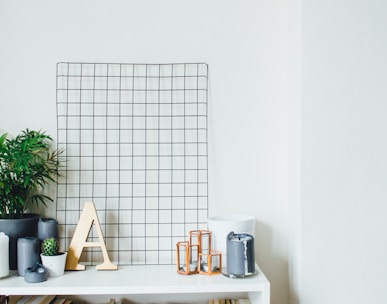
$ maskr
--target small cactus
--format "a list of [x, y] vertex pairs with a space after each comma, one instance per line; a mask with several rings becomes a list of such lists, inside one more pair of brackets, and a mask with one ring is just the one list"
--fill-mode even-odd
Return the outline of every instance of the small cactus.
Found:
[[53, 256], [58, 255], [59, 248], [58, 241], [58, 240], [54, 238], [50, 238], [44, 240], [41, 247], [42, 250], [42, 254], [48, 256]]

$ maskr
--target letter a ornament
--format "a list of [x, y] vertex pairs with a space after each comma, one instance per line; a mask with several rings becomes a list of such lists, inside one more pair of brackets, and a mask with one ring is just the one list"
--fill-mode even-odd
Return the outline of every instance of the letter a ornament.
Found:
[[[86, 247], [100, 247], [102, 251], [104, 262], [96, 266], [96, 270], [116, 270], [119, 268], [111, 262], [108, 255], [101, 228], [98, 218], [94, 203], [92, 202], [86, 202], [75, 231], [69, 247], [68, 252], [65, 270], [85, 270], [85, 265], [79, 264], [79, 260], [83, 250]], [[87, 239], [92, 228], [94, 224], [97, 231], [99, 242], [88, 242]]]

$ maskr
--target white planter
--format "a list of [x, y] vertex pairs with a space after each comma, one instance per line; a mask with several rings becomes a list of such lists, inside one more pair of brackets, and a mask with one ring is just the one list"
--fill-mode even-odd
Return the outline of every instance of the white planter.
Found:
[[212, 231], [212, 243], [213, 249], [218, 250], [222, 252], [222, 264], [224, 268], [227, 264], [227, 235], [231, 232], [238, 234], [242, 233], [251, 235], [255, 238], [255, 218], [252, 216], [236, 214], [235, 215], [219, 216], [212, 217], [208, 218], [208, 230]]
[[64, 273], [65, 266], [67, 254], [67, 252], [63, 252], [58, 255], [54, 256], [46, 256], [42, 254], [41, 255], [42, 264], [44, 265], [48, 272], [49, 277], [53, 277], [62, 276]]

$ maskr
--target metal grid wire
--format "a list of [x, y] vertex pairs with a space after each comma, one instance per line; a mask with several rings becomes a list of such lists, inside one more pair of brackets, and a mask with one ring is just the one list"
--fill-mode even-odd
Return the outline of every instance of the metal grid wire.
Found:
[[[173, 264], [175, 260], [175, 244], [187, 237], [189, 230], [206, 228], [208, 204], [207, 115], [208, 83], [208, 65], [203, 63], [158, 64], [64, 63], [57, 63], [57, 101], [58, 147], [65, 149], [66, 166], [64, 179], [59, 180], [57, 195], [57, 216], [61, 230], [61, 244], [68, 248], [85, 202], [91, 201], [95, 204], [110, 258], [119, 265], [150, 264]], [[81, 259], [85, 265], [98, 265], [102, 259], [100, 249], [85, 249]], [[88, 241], [95, 241], [98, 235], [91, 230]]]

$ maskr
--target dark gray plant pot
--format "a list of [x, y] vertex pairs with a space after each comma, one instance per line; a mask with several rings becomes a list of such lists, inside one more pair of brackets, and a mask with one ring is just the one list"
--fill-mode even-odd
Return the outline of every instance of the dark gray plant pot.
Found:
[[9, 266], [10, 270], [17, 270], [17, 242], [18, 238], [25, 237], [37, 237], [38, 222], [40, 217], [38, 214], [25, 213], [27, 214], [23, 214], [23, 218], [17, 219], [0, 219], [0, 232], [4, 232], [5, 234], [9, 236]]

